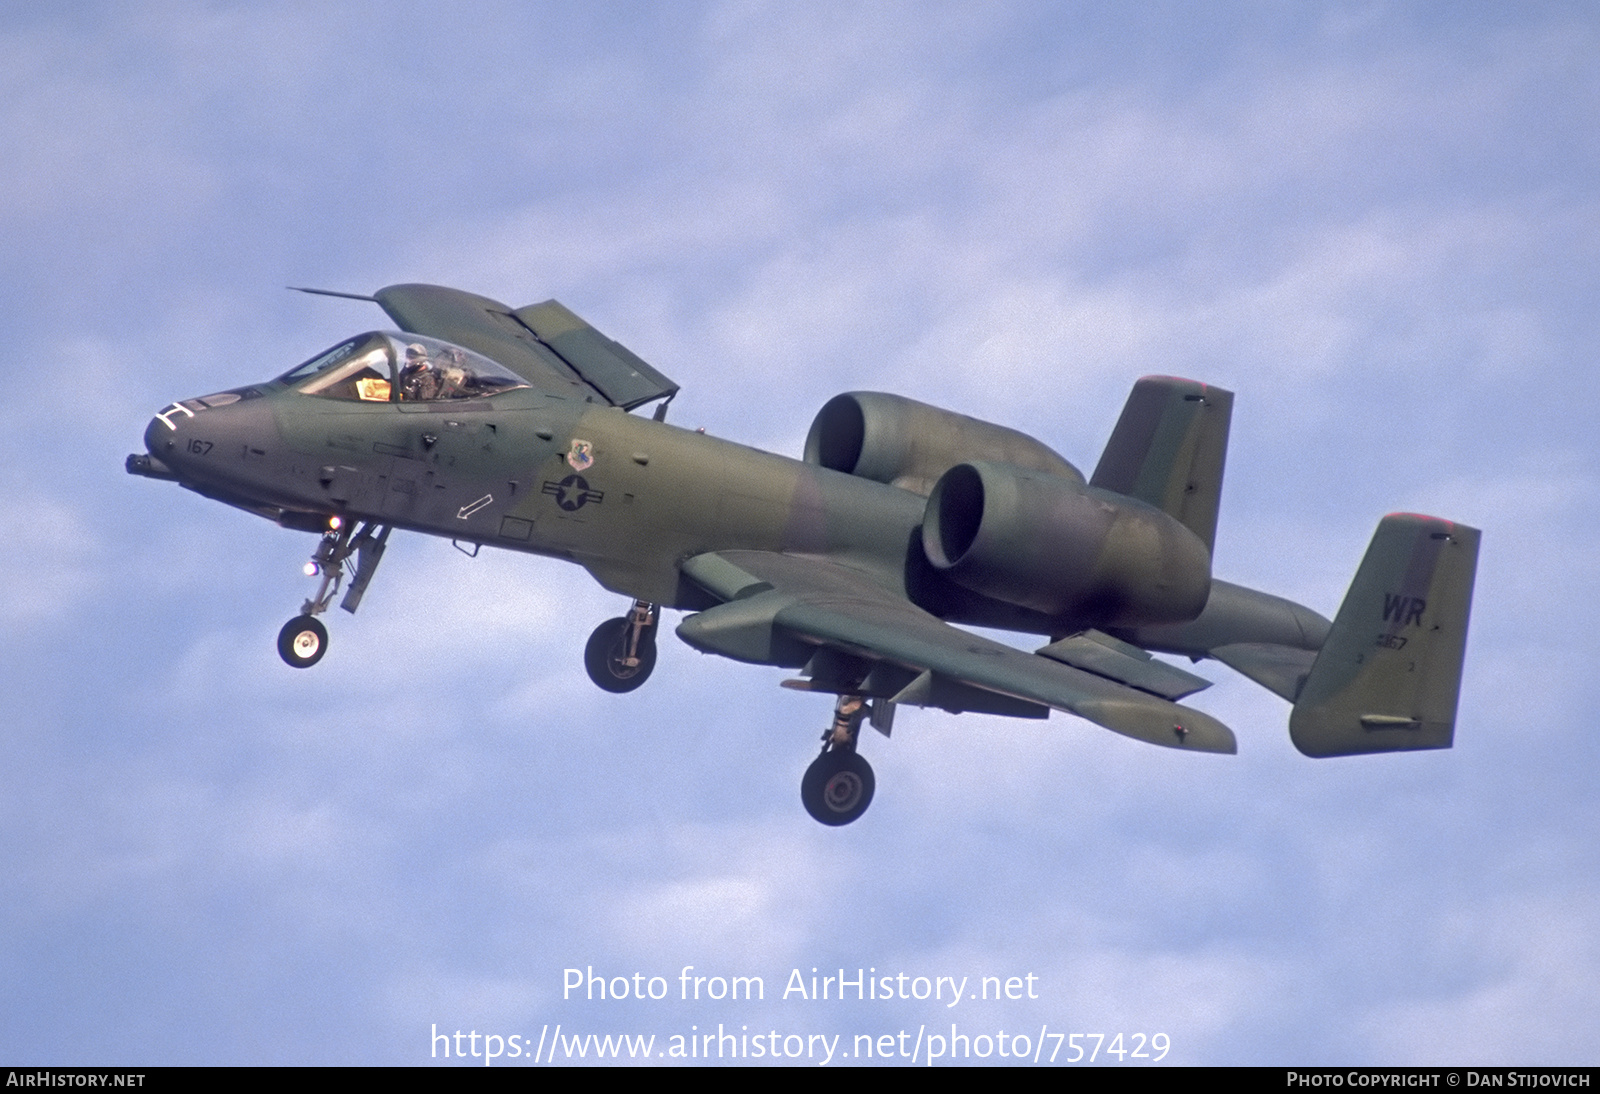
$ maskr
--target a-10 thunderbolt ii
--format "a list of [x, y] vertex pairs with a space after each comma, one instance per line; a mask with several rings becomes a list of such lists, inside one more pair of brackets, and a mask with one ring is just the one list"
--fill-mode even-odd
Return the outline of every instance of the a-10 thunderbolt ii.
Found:
[[[279, 653], [291, 667], [314, 666], [329, 646], [321, 616], [345, 581], [344, 609], [355, 612], [395, 528], [570, 560], [632, 604], [626, 614], [597, 626], [584, 654], [593, 682], [612, 693], [636, 689], [652, 672], [662, 609], [687, 613], [675, 633], [695, 650], [800, 672], [784, 686], [836, 696], [834, 715], [800, 788], [807, 812], [828, 826], [853, 822], [871, 803], [875, 778], [858, 748], [864, 723], [888, 735], [900, 705], [1031, 718], [1061, 710], [1146, 742], [1187, 751], [1235, 753], [1235, 735], [1217, 719], [1177, 702], [1209, 683], [1150, 652], [1220, 661], [1292, 703], [1290, 738], [1311, 757], [1451, 747], [1480, 532], [1443, 519], [1400, 513], [1383, 518], [1334, 621], [1290, 601], [1213, 578], [1211, 564], [1233, 395], [1195, 381], [1152, 376], [1137, 381], [1091, 477], [1029, 435], [893, 395], [857, 391], [832, 398], [815, 418], [799, 461], [665, 424], [676, 384], [553, 300], [517, 309], [458, 290], [407, 283], [353, 298], [376, 302], [403, 333], [360, 333], [272, 379], [174, 403], [155, 415], [127, 468], [321, 537], [306, 569], [320, 584], [279, 636]], [[959, 629], [961, 623], [1045, 638], [1033, 653]], [[653, 418], [632, 413], [657, 402]]]

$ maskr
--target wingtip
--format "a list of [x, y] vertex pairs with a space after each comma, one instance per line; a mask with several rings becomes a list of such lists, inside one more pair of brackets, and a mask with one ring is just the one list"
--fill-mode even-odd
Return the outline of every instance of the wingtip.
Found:
[[1229, 755], [1237, 754], [1237, 741], [1232, 729], [1210, 714], [1176, 703], [1168, 705], [1167, 720], [1170, 729], [1164, 740], [1151, 735], [1144, 738], [1154, 743], [1165, 744], [1183, 751], [1204, 752]]
[[1227, 755], [1237, 755], [1237, 738], [1230, 728], [1216, 719], [1198, 712], [1185, 710], [1184, 720], [1174, 724], [1174, 733], [1179, 739], [1177, 747], [1191, 751], [1202, 751]]

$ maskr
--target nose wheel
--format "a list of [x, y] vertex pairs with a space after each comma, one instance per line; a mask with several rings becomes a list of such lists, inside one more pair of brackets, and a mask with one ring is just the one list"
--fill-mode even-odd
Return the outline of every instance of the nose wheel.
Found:
[[294, 668], [308, 668], [316, 664], [326, 652], [329, 640], [326, 628], [316, 617], [327, 609], [347, 575], [351, 580], [341, 604], [346, 611], [355, 612], [383, 554], [391, 528], [368, 522], [358, 531], [336, 516], [329, 518], [327, 529], [306, 568], [308, 576], [321, 575], [317, 593], [303, 604], [300, 614], [288, 622], [279, 633], [277, 647], [282, 661]]
[[301, 615], [289, 621], [281, 630], [278, 639], [278, 651], [285, 663], [296, 668], [309, 668], [320, 660], [326, 651], [328, 642], [327, 631], [323, 624], [313, 616]]
[[625, 693], [636, 689], [646, 681], [653, 670], [656, 659], [656, 633], [659, 615], [653, 605], [637, 600], [628, 616], [609, 620], [601, 624], [592, 632], [585, 649], [585, 667], [592, 681], [603, 690], [614, 693]]

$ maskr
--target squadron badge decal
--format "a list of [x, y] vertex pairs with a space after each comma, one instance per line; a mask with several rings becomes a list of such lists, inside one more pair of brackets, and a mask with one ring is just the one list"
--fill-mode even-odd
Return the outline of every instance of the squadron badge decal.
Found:
[[584, 472], [594, 464], [593, 447], [591, 442], [574, 438], [571, 443], [571, 447], [565, 458], [567, 463], [577, 472]]

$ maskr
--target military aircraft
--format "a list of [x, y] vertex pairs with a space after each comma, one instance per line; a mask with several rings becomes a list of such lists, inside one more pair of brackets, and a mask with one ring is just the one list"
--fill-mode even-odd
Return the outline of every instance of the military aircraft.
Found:
[[[858, 749], [864, 724], [888, 736], [900, 705], [1038, 719], [1060, 710], [1148, 743], [1194, 752], [1235, 753], [1235, 734], [1217, 719], [1177, 702], [1210, 684], [1151, 652], [1219, 661], [1292, 703], [1289, 732], [1299, 751], [1314, 757], [1451, 747], [1480, 532], [1452, 521], [1404, 513], [1383, 517], [1334, 621], [1285, 599], [1213, 578], [1211, 566], [1233, 394], [1187, 379], [1148, 376], [1137, 381], [1091, 477], [1027, 434], [890, 394], [853, 391], [828, 400], [814, 420], [800, 461], [665, 424], [678, 385], [554, 300], [519, 308], [451, 288], [404, 283], [367, 295], [305, 290], [377, 303], [401, 331], [357, 334], [273, 379], [173, 403], [154, 416], [127, 468], [320, 537], [306, 570], [319, 584], [277, 640], [283, 661], [301, 669], [317, 664], [329, 646], [321, 616], [346, 580], [342, 608], [356, 611], [395, 528], [446, 537], [474, 554], [484, 544], [573, 561], [632, 606], [592, 631], [584, 655], [590, 678], [611, 693], [637, 689], [652, 673], [662, 609], [688, 613], [675, 633], [695, 650], [800, 672], [784, 686], [835, 696], [834, 716], [801, 783], [802, 804], [817, 821], [837, 827], [860, 818], [874, 796], [875, 776]], [[962, 624], [1044, 637], [1033, 653], [961, 629]]]

